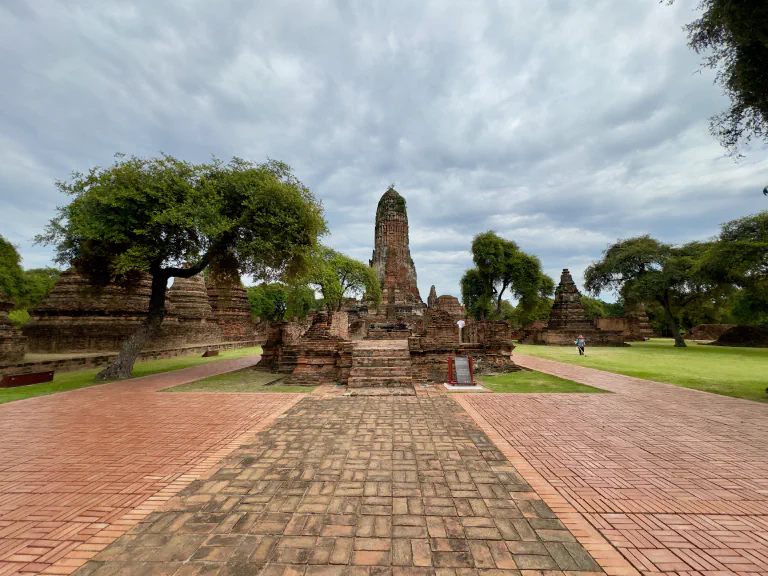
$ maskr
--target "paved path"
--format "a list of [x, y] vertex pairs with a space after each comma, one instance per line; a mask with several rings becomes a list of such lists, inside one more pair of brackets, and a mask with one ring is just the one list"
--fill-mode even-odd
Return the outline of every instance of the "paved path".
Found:
[[768, 575], [768, 405], [731, 398], [538, 358], [514, 355], [520, 365], [615, 392], [611, 394], [474, 395], [463, 397], [461, 401], [478, 412], [529, 464], [631, 560], [636, 568], [644, 572], [752, 573]]
[[259, 356], [210, 363], [202, 366], [0, 405], [0, 576], [22, 572], [69, 573], [86, 559], [137, 521], [251, 436], [265, 419], [298, 400], [300, 395], [245, 395], [154, 392], [182, 383], [254, 364]]
[[77, 575], [107, 576], [116, 574], [237, 575], [424, 575], [531, 574], [546, 570], [601, 573], [599, 566], [466, 413], [447, 395], [420, 392], [417, 396], [361, 397], [306, 397], [253, 442], [233, 453], [211, 477], [194, 482], [182, 493], [84, 566]]

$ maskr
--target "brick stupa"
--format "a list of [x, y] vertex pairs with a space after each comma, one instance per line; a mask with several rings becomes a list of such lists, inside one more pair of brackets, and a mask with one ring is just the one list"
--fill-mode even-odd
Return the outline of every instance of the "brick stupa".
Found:
[[[151, 289], [151, 276], [145, 273], [125, 283], [96, 287], [72, 268], [64, 272], [46, 299], [35, 309], [31, 311], [32, 319], [22, 330], [27, 339], [29, 351], [39, 353], [111, 352], [119, 350], [125, 340], [136, 331], [148, 312]], [[221, 341], [221, 331], [216, 324], [202, 275], [190, 279], [176, 279], [167, 292], [166, 303], [167, 315], [158, 334], [145, 346], [147, 350]]]
[[405, 199], [391, 186], [381, 198], [377, 207], [375, 227], [375, 243], [370, 265], [374, 267], [382, 287], [382, 304], [388, 319], [405, 318], [416, 316], [422, 316], [425, 306], [418, 291], [415, 265], [411, 256], [409, 246], [409, 231]]
[[[173, 285], [168, 289], [166, 299], [169, 310], [169, 323], [161, 327], [161, 338], [167, 342], [171, 342], [175, 346], [182, 346], [190, 344], [202, 344], [222, 342], [222, 331], [218, 324], [210, 303], [207, 287], [202, 272], [190, 278], [174, 278]], [[175, 326], [173, 320], [177, 320]]]
[[227, 288], [217, 286], [212, 283], [208, 283], [208, 295], [211, 307], [217, 322], [222, 330], [224, 340], [230, 341], [253, 340], [256, 330], [252, 318], [246, 290], [241, 284], [237, 283]]
[[621, 331], [599, 330], [594, 322], [586, 317], [581, 301], [581, 295], [568, 269], [563, 269], [559, 285], [556, 290], [554, 302], [546, 328], [542, 330], [531, 330], [522, 342], [526, 344], [536, 344], [572, 346], [579, 335], [583, 335], [588, 346], [625, 346]]

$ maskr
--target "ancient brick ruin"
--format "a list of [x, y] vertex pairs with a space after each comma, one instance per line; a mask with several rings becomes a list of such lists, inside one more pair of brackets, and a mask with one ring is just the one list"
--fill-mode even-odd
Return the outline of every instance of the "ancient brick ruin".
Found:
[[467, 320], [463, 332], [463, 342], [459, 343], [459, 334], [456, 318], [450, 312], [436, 308], [430, 308], [425, 313], [423, 330], [409, 337], [408, 346], [410, 354], [412, 379], [414, 383], [438, 383], [445, 382], [447, 378], [447, 357], [452, 356], [472, 356], [476, 375], [491, 374], [515, 371], [520, 369], [512, 360], [511, 355], [514, 348], [509, 325], [505, 322]]
[[[117, 352], [125, 340], [134, 333], [147, 316], [151, 291], [151, 275], [143, 274], [123, 283], [97, 287], [73, 269], [64, 272], [46, 299], [31, 312], [32, 320], [22, 329], [30, 352], [43, 353]], [[233, 289], [230, 308], [213, 311], [204, 277], [200, 274], [190, 279], [175, 278], [167, 293], [166, 304], [167, 315], [159, 332], [145, 348], [153, 350], [196, 344], [225, 342], [230, 335], [233, 340], [246, 340], [249, 333], [244, 327], [243, 292]]]
[[621, 333], [625, 342], [629, 342], [642, 341], [646, 338], [652, 337], [653, 333], [649, 319], [643, 305], [639, 304], [634, 306], [627, 306], [626, 311], [624, 316], [607, 316], [595, 319], [595, 324], [601, 331], [616, 331]]
[[[174, 278], [173, 283], [167, 293], [168, 321], [161, 326], [161, 332], [156, 339], [162, 342], [164, 346], [170, 343], [175, 346], [191, 343], [211, 343], [223, 341], [222, 331], [217, 322], [211, 306], [205, 281], [202, 273], [187, 279], [183, 278]], [[160, 342], [153, 342], [151, 347], [156, 347]]]
[[352, 388], [383, 387], [397, 389], [411, 388], [414, 383], [443, 383], [448, 379], [448, 356], [471, 356], [478, 375], [519, 370], [510, 357], [513, 347], [509, 325], [504, 322], [477, 322], [467, 319], [461, 343], [457, 321], [465, 318], [464, 310], [457, 298], [447, 295], [438, 297], [434, 285], [430, 291], [428, 307], [424, 306], [416, 285], [416, 271], [408, 246], [408, 223], [404, 199], [391, 187], [382, 197], [377, 209], [374, 253], [369, 265], [375, 268], [382, 284], [384, 314], [366, 311], [354, 301], [344, 302], [344, 308], [350, 315], [319, 314], [311, 328], [303, 334], [295, 321], [270, 327], [259, 368], [290, 374], [284, 383], [303, 384], [337, 382]]
[[734, 324], [701, 324], [692, 328], [685, 336], [686, 339], [697, 340], [704, 340], [717, 341], [724, 333], [737, 326]]
[[375, 243], [370, 265], [375, 269], [382, 288], [382, 306], [388, 320], [422, 315], [425, 307], [418, 291], [415, 265], [410, 254], [408, 222], [405, 199], [390, 186], [381, 198], [378, 204], [375, 223]]
[[209, 283], [207, 288], [209, 300], [215, 319], [221, 330], [223, 340], [228, 341], [253, 340], [256, 335], [256, 326], [252, 319], [251, 311], [248, 301], [246, 289], [239, 282], [229, 287], [217, 287], [214, 283]]
[[304, 330], [298, 322], [286, 322], [272, 323], [269, 328], [261, 359], [256, 369], [290, 375], [283, 383], [297, 385], [313, 385], [341, 380], [342, 358], [345, 343], [349, 342], [348, 326], [349, 322], [346, 312], [320, 313], [316, 314], [310, 327]]
[[142, 275], [122, 285], [111, 284], [101, 288], [92, 286], [88, 280], [71, 268], [63, 273], [48, 296], [38, 307], [31, 311], [31, 321], [23, 327], [23, 333], [28, 339], [29, 352], [41, 353], [96, 352], [116, 351], [127, 338], [134, 333], [147, 315], [151, 290], [151, 276]]
[[572, 346], [579, 335], [583, 335], [586, 341], [587, 346], [625, 346], [622, 331], [599, 330], [594, 321], [586, 318], [581, 300], [581, 295], [568, 269], [563, 269], [561, 279], [555, 294], [555, 299], [546, 328], [541, 330], [527, 330], [527, 334], [522, 343], [527, 344], [538, 344], [568, 346]]
[[11, 321], [8, 316], [9, 311], [14, 307], [12, 302], [4, 300], [0, 294], [0, 363], [8, 363], [21, 361], [24, 357], [26, 350], [26, 339], [21, 332]]
[[434, 304], [431, 308], [444, 311], [457, 320], [465, 317], [465, 312], [459, 301], [456, 297], [448, 295], [443, 295], [436, 298]]

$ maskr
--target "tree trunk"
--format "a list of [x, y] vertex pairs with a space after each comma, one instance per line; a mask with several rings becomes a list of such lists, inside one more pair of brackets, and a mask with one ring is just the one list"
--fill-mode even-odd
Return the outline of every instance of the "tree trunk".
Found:
[[168, 277], [157, 269], [153, 274], [148, 316], [141, 326], [126, 342], [115, 360], [104, 370], [98, 374], [94, 380], [98, 381], [117, 380], [131, 378], [134, 364], [144, 346], [157, 331], [160, 327], [165, 317], [165, 302], [167, 287]]
[[675, 341], [675, 347], [688, 347], [680, 333], [679, 326], [677, 320], [672, 312], [668, 302], [664, 301], [660, 301], [664, 309], [667, 322], [669, 328], [672, 332], [673, 337]]

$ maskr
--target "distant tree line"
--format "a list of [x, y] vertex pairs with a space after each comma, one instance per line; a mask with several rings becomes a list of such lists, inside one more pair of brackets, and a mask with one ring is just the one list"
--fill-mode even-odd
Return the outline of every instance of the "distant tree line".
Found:
[[21, 258], [16, 247], [0, 234], [0, 295], [14, 303], [14, 308], [9, 315], [10, 319], [18, 326], [25, 324], [30, 318], [28, 311], [37, 306], [49, 293], [60, 276], [60, 271], [53, 267], [25, 269], [21, 266]]

